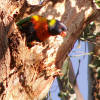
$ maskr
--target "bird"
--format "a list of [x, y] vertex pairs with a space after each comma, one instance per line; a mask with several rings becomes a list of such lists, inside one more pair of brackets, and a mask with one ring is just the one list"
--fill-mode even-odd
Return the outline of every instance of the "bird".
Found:
[[[67, 28], [66, 25], [64, 25], [61, 21], [54, 19], [48, 19], [45, 17], [38, 15], [32, 15], [30, 16], [18, 21], [16, 24], [17, 25], [19, 30], [23, 33], [24, 33], [24, 34], [26, 37], [27, 46], [30, 46], [27, 44], [30, 44], [34, 41], [40, 42], [44, 42], [45, 41], [51, 36], [62, 35], [60, 36], [64, 37], [68, 34], [66, 32]], [[32, 46], [31, 44], [30, 47]]]

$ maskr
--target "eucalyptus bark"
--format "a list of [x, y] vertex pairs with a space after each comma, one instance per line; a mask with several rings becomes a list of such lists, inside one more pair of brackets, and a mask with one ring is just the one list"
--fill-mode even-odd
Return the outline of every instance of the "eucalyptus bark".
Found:
[[[41, 100], [48, 92], [51, 86], [54, 79], [57, 75], [60, 75], [60, 69], [69, 52], [70, 52], [73, 47], [75, 42], [79, 37], [80, 36], [82, 31], [89, 21], [90, 16], [94, 17], [96, 10], [92, 1], [93, 0], [46, 0], [46, 3], [43, 3], [43, 5], [37, 5], [33, 6], [28, 4], [25, 0], [0, 0], [0, 99], [3, 100]], [[51, 18], [55, 18], [62, 21], [67, 27], [68, 28], [67, 32], [68, 34], [67, 38], [63, 38], [59, 36], [54, 37], [50, 37], [45, 43], [39, 43], [30, 49], [25, 45], [25, 38], [22, 37], [20, 32], [19, 32], [15, 23], [20, 19], [30, 15], [32, 15], [33, 14], [38, 14], [46, 17], [50, 19]]]

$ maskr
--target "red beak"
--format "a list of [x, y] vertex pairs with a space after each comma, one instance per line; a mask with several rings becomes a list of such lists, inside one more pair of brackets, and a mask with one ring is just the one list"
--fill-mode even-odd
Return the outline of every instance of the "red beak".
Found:
[[63, 37], [66, 37], [67, 35], [68, 34], [64, 31], [59, 34]]

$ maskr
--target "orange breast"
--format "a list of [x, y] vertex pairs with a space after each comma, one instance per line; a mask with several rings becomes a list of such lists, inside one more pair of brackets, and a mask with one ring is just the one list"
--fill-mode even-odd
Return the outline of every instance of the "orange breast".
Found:
[[34, 25], [35, 26], [33, 26], [36, 32], [36, 34], [39, 40], [44, 41], [49, 38], [50, 34], [49, 36], [48, 30], [48, 26], [47, 21], [44, 17], [38, 16], [38, 20], [36, 20], [33, 18], [31, 19], [33, 20], [31, 20]]

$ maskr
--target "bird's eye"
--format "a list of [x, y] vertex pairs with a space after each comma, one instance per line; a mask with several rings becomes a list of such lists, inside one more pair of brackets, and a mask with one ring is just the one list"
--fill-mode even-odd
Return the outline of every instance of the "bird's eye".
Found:
[[62, 27], [62, 29], [61, 27], [62, 31], [66, 30]]
[[59, 28], [61, 32], [66, 30], [62, 27], [61, 27]]
[[59, 29], [61, 32], [66, 30], [65, 29], [65, 28], [60, 25], [59, 28]]

